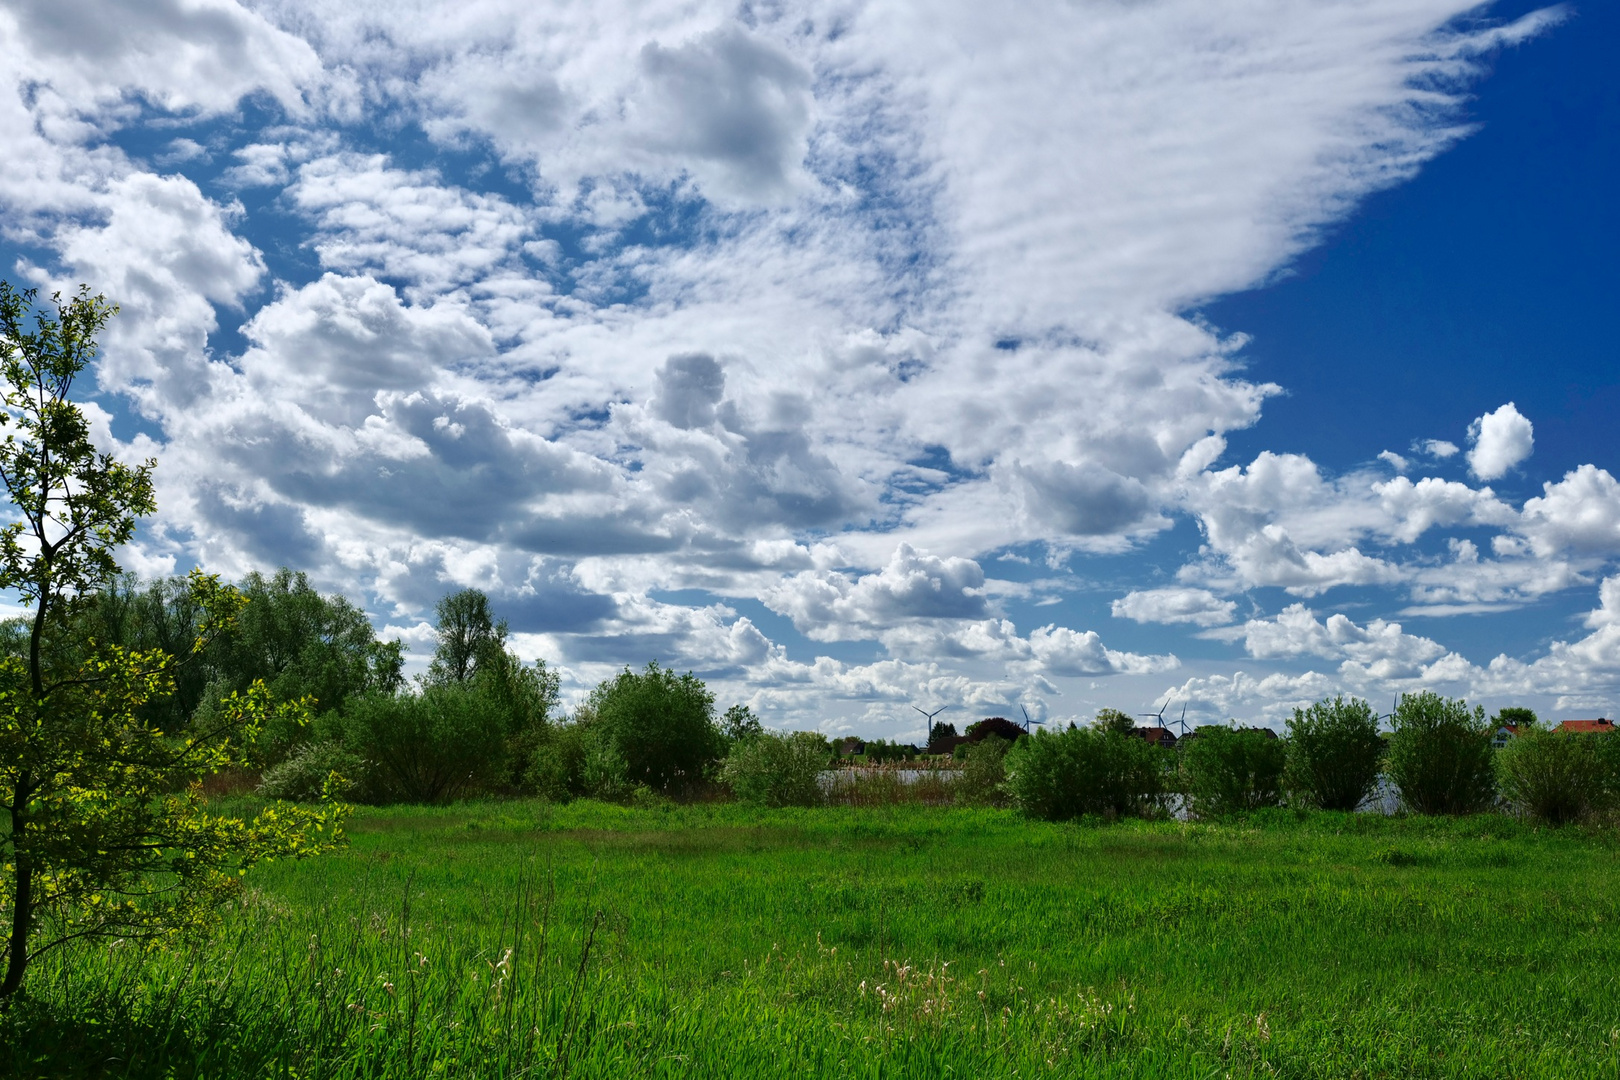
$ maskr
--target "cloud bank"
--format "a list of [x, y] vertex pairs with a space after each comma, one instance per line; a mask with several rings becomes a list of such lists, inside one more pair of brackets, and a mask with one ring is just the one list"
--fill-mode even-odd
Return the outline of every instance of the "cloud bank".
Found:
[[[416, 647], [423, 615], [446, 588], [488, 589], [528, 650], [562, 663], [575, 690], [618, 665], [656, 658], [700, 670], [781, 725], [909, 730], [912, 701], [1083, 716], [1114, 692], [1156, 696], [1189, 650], [1242, 649], [1226, 662], [1293, 665], [1272, 675], [1196, 674], [1179, 689], [1213, 711], [1342, 687], [1373, 693], [1435, 679], [1597, 701], [1615, 685], [1604, 625], [1541, 656], [1477, 665], [1388, 619], [1316, 614], [1336, 591], [1373, 590], [1384, 604], [1433, 616], [1498, 609], [1596, 585], [1620, 551], [1620, 485], [1588, 463], [1522, 500], [1492, 490], [1530, 458], [1534, 428], [1510, 401], [1468, 429], [1467, 478], [1441, 472], [1457, 444], [1415, 432], [1412, 454], [1338, 472], [1289, 452], [1228, 461], [1226, 435], [1255, 426], [1278, 387], [1244, 376], [1241, 328], [1216, 329], [1186, 314], [1199, 301], [1267, 281], [1370, 193], [1400, 182], [1468, 133], [1459, 106], [1492, 50], [1526, 42], [1559, 20], [1556, 10], [1493, 24], [1464, 0], [1369, 0], [1361, 5], [1032, 4], [1007, 12], [970, 4], [815, 3], [788, 13], [702, 4], [416, 5], [288, 0], [146, 5], [77, 0], [0, 11], [0, 202], [16, 277], [49, 287], [86, 279], [122, 306], [97, 374], [117, 452], [158, 458], [160, 510], [127, 560], [152, 571], [198, 563], [228, 574], [289, 562], [354, 595]], [[1125, 581], [1102, 585], [1086, 568], [1123, 559]], [[1129, 560], [1175, 542], [1168, 568]]]

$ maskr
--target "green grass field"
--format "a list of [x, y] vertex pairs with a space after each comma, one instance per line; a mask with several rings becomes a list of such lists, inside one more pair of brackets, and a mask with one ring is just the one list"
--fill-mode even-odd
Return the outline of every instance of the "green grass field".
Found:
[[344, 853], [254, 871], [247, 899], [207, 946], [147, 957], [104, 945], [47, 956], [31, 974], [30, 996], [1, 1021], [0, 1071], [9, 1076], [563, 1077], [702, 1076], [1319, 1076], [1620, 1077], [1620, 846], [1613, 831], [1538, 831], [1501, 816], [1452, 820], [1277, 813], [1243, 824], [1039, 825], [1006, 812], [931, 809], [756, 811], [725, 805], [636, 810], [598, 804], [489, 803], [443, 809], [359, 810]]

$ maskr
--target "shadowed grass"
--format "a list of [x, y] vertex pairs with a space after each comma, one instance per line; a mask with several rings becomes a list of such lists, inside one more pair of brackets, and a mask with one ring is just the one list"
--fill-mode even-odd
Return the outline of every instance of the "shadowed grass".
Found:
[[346, 853], [256, 870], [248, 897], [205, 948], [140, 958], [105, 946], [47, 958], [33, 974], [30, 997], [1, 1022], [0, 1073], [21, 1076], [1030, 1076], [1620, 1076], [1620, 852], [1612, 832], [1536, 831], [1507, 818], [1417, 819], [1266, 813], [1236, 824], [1034, 824], [1002, 811], [897, 808], [758, 811], [727, 805], [634, 809], [596, 804], [496, 803], [445, 808], [360, 811]]

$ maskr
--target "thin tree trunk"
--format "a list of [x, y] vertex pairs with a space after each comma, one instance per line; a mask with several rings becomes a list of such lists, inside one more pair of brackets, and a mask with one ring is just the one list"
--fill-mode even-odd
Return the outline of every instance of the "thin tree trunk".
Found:
[[0, 985], [0, 1001], [8, 1000], [21, 986], [28, 961], [28, 942], [33, 912], [32, 891], [33, 864], [24, 833], [26, 828], [26, 812], [30, 778], [25, 772], [18, 780], [11, 809], [11, 828], [15, 881], [12, 923], [9, 940], [7, 971]]

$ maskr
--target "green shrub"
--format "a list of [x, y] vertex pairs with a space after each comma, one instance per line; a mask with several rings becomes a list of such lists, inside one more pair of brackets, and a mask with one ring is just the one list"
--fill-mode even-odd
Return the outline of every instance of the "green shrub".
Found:
[[1609, 807], [1613, 795], [1610, 765], [1601, 743], [1614, 741], [1615, 735], [1574, 735], [1531, 729], [1514, 739], [1497, 754], [1496, 761], [1502, 796], [1518, 811], [1547, 824], [1560, 825], [1585, 819], [1592, 813]]
[[586, 752], [583, 729], [577, 724], [549, 725], [531, 746], [521, 784], [529, 792], [557, 802], [565, 802], [584, 794], [583, 775]]
[[1303, 710], [1297, 708], [1287, 725], [1289, 733], [1286, 784], [1296, 801], [1313, 809], [1355, 811], [1375, 790], [1384, 749], [1375, 712], [1364, 700], [1336, 698], [1318, 702]]
[[508, 716], [492, 699], [466, 683], [430, 686], [418, 695], [367, 695], [353, 700], [341, 723], [343, 742], [350, 751], [372, 763], [369, 781], [360, 794], [372, 801], [442, 802], [475, 791], [500, 778], [504, 774]]
[[665, 793], [683, 790], [700, 781], [725, 750], [724, 738], [714, 719], [714, 697], [692, 672], [679, 676], [653, 662], [639, 673], [628, 669], [595, 687], [586, 705], [625, 767], [626, 781]]
[[1463, 814], [1485, 811], [1496, 801], [1492, 731], [1480, 706], [1470, 711], [1464, 700], [1443, 698], [1431, 691], [1401, 696], [1392, 719], [1393, 732], [1388, 747], [1388, 774], [1398, 790], [1403, 807], [1421, 814]]
[[1182, 759], [1190, 808], [1200, 818], [1218, 817], [1279, 805], [1282, 797], [1283, 777], [1287, 761], [1287, 744], [1267, 731], [1204, 726], [1195, 736], [1185, 741]]
[[1129, 815], [1147, 815], [1163, 809], [1170, 754], [1143, 740], [1104, 728], [1090, 727], [1054, 732], [1043, 730], [1018, 742], [1005, 758], [1007, 772], [1006, 789], [1015, 803], [1026, 815], [1047, 820], [1068, 820], [1091, 813], [1111, 818]]
[[814, 805], [824, 800], [818, 777], [828, 766], [832, 748], [819, 733], [799, 732], [788, 735], [764, 732], [736, 744], [722, 766], [721, 779], [728, 784], [739, 801], [751, 805], [773, 807]]
[[359, 787], [366, 772], [365, 762], [337, 741], [322, 741], [305, 745], [295, 750], [280, 764], [265, 772], [257, 789], [259, 794], [269, 798], [300, 802], [318, 802], [328, 790], [328, 780], [332, 795], [348, 795]]
[[609, 731], [597, 724], [582, 726], [582, 740], [583, 756], [580, 769], [579, 786], [583, 795], [607, 801], [623, 801], [639, 789], [653, 790], [645, 784], [637, 784], [632, 781], [627, 761]]
[[1006, 799], [1004, 787], [1007, 775], [1005, 758], [1013, 743], [992, 734], [978, 742], [963, 745], [963, 762], [953, 786], [954, 802], [965, 805], [1001, 805]]

